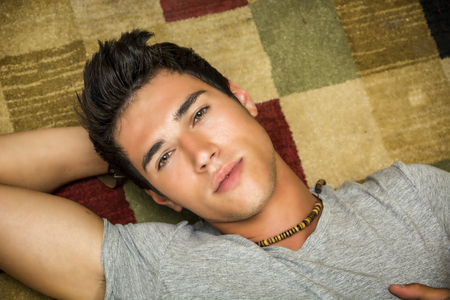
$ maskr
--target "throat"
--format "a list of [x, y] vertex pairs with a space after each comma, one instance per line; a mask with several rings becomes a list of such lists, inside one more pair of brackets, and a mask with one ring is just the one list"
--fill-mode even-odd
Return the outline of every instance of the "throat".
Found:
[[289, 229], [284, 231], [278, 235], [265, 239], [256, 242], [257, 245], [261, 247], [269, 246], [276, 243], [286, 239], [299, 232], [303, 230], [310, 225], [319, 214], [322, 209], [322, 204], [319, 198], [313, 209], [306, 219]]
[[[288, 248], [292, 247], [297, 250], [302, 246], [306, 239], [314, 230], [317, 224], [318, 223], [313, 221], [319, 216], [323, 208], [323, 204], [319, 197], [322, 190], [322, 186], [326, 184], [325, 180], [321, 179], [315, 184], [315, 192], [319, 195], [314, 197], [318, 200], [316, 200], [313, 208], [309, 215], [302, 221], [296, 225], [291, 228], [284, 231], [274, 236], [256, 242], [257, 245], [261, 247], [266, 247], [275, 244], [279, 243], [302, 231], [306, 232], [306, 237], [299, 235], [297, 239], [297, 243], [289, 242], [282, 243], [289, 247]], [[304, 231], [309, 225], [313, 225], [306, 231]]]

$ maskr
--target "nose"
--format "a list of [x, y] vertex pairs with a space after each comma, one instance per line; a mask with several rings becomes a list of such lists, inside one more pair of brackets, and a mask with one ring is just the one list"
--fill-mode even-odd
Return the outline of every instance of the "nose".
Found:
[[180, 142], [181, 146], [185, 151], [187, 156], [190, 160], [196, 171], [200, 172], [205, 171], [210, 163], [214, 156], [218, 155], [219, 147], [214, 143], [210, 137], [203, 135], [192, 133], [187, 133], [180, 138]]

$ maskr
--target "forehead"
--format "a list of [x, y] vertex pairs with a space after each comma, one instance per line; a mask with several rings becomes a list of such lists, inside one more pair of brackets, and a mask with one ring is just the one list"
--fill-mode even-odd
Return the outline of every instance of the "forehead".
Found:
[[174, 114], [190, 94], [202, 90], [213, 93], [219, 92], [202, 81], [192, 76], [186, 74], [172, 73], [164, 71], [156, 76], [147, 84], [137, 92], [118, 121], [115, 137], [117, 141], [123, 148], [129, 158], [138, 169], [143, 172], [140, 162], [142, 154], [146, 151], [150, 144], [156, 142], [157, 138], [164, 138], [172, 132], [176, 130], [177, 125], [174, 119]]

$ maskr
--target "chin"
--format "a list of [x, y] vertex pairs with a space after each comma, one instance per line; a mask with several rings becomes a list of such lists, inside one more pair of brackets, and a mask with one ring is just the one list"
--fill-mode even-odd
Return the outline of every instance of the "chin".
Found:
[[245, 203], [244, 207], [242, 207], [237, 211], [231, 213], [226, 216], [226, 222], [234, 222], [246, 220], [251, 218], [259, 214], [270, 200], [273, 193], [273, 189], [270, 189], [270, 191], [264, 192], [259, 195], [250, 202]]
[[276, 163], [276, 157], [275, 152], [272, 157], [271, 166], [270, 170], [268, 171], [269, 177], [266, 183], [259, 186], [265, 187], [263, 188], [259, 188], [255, 187], [253, 191], [246, 192], [249, 194], [254, 195], [252, 200], [250, 198], [246, 205], [247, 209], [242, 208], [241, 212], [234, 215], [235, 219], [244, 220], [249, 219], [255, 216], [260, 213], [269, 201], [271, 200], [275, 190], [277, 178]]
[[237, 195], [233, 204], [233, 210], [222, 214], [221, 220], [211, 220], [210, 222], [224, 223], [227, 222], [235, 222], [247, 220], [259, 214], [263, 210], [267, 203], [271, 200], [275, 190], [277, 178], [276, 163], [276, 156], [274, 152], [272, 159], [269, 171], [267, 171], [268, 177], [263, 184], [259, 180], [247, 186], [245, 194], [251, 196], [246, 198]]

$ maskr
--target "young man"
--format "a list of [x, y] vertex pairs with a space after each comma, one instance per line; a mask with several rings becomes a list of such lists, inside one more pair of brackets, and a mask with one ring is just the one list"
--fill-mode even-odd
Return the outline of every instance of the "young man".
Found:
[[[0, 187], [0, 268], [32, 287], [56, 298], [125, 298], [129, 299], [164, 298], [330, 298], [393, 298], [389, 291], [406, 299], [426, 296], [438, 299], [450, 296], [450, 174], [427, 166], [407, 166], [399, 163], [368, 178], [364, 185], [346, 184], [337, 191], [325, 186], [319, 191], [309, 191], [274, 150], [268, 135], [254, 118], [257, 110], [250, 96], [243, 90], [227, 80], [208, 64], [190, 50], [171, 44], [146, 45], [150, 33], [136, 31], [123, 35], [121, 40], [104, 43], [85, 68], [85, 88], [81, 103], [85, 128], [68, 128], [44, 130], [2, 136], [0, 140], [0, 180], [4, 185]], [[184, 223], [176, 226], [150, 223], [115, 227], [78, 204], [43, 193], [75, 179], [105, 173], [108, 167], [104, 160], [116, 166], [161, 204], [179, 210], [185, 206], [205, 219], [192, 227]], [[420, 285], [398, 286], [415, 281], [441, 290]], [[277, 240], [272, 246], [261, 247], [254, 243], [271, 244], [274, 236]]]

